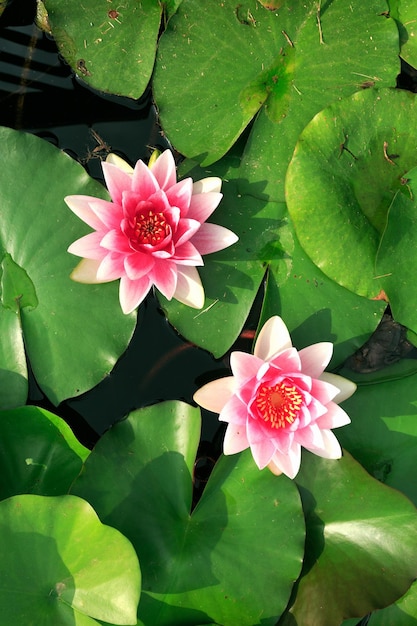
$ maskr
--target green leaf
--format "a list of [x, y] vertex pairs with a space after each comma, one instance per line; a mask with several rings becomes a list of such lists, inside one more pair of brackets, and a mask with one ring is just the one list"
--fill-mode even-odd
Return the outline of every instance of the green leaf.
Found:
[[89, 450], [80, 444], [69, 427], [61, 418], [41, 408], [29, 406], [13, 410], [0, 412], [0, 499], [23, 493], [30, 493], [42, 495], [63, 495], [69, 491], [70, 486], [81, 470], [83, 462], [89, 454]]
[[417, 622], [417, 583], [414, 583], [409, 590], [399, 601], [383, 610], [373, 613], [368, 623], [368, 626], [390, 626], [394, 624], [400, 626], [416, 626]]
[[147, 87], [153, 68], [158, 34], [160, 26], [162, 4], [156, 0], [143, 0], [139, 3], [135, 0], [101, 0], [85, 0], [81, 3], [77, 0], [68, 0], [64, 3], [59, 0], [43, 0], [48, 12], [49, 24], [61, 54], [81, 79], [97, 90], [139, 99]]
[[[282, 227], [279, 232], [280, 240], [285, 242], [286, 247], [289, 251], [286, 258], [287, 264], [274, 262], [270, 265], [263, 304], [260, 326], [273, 315], [279, 314], [284, 320], [291, 334], [293, 343], [299, 349], [317, 342], [328, 341], [334, 343], [334, 353], [329, 368], [338, 366], [363, 345], [375, 329], [382, 316], [386, 303], [381, 301], [371, 301], [352, 293], [331, 280], [314, 265], [301, 247], [293, 230], [292, 224], [288, 221], [286, 228]], [[292, 250], [287, 242], [291, 238]]]
[[338, 461], [323, 459], [308, 453], [303, 455], [301, 470], [296, 479], [300, 489], [307, 526], [306, 553], [303, 569], [294, 601], [289, 611], [279, 622], [280, 626], [295, 624], [306, 626], [335, 626], [348, 617], [360, 617], [373, 610], [387, 606], [406, 592], [417, 575], [417, 564], [415, 558], [417, 546], [417, 510], [406, 497], [375, 480], [347, 453]]
[[[304, 543], [304, 523], [298, 494], [293, 482], [283, 476], [277, 477], [267, 471], [259, 472], [249, 452], [220, 458], [195, 509], [191, 512], [193, 467], [200, 433], [200, 419], [198, 410], [178, 402], [167, 402], [133, 412], [127, 420], [116, 425], [102, 437], [86, 462], [84, 471], [74, 485], [73, 491], [92, 503], [102, 519], [120, 530], [133, 542], [140, 559], [143, 578], [143, 591], [138, 615], [140, 624], [180, 625], [215, 622], [224, 626], [235, 624], [250, 626], [260, 623], [272, 626], [287, 604], [292, 585], [300, 570]], [[247, 579], [250, 563], [250, 585]], [[111, 478], [112, 490], [107, 489]]]
[[384, 12], [387, 8], [385, 0], [375, 0], [364, 2], [357, 0], [348, 3], [344, 0], [335, 0], [328, 2], [310, 0], [307, 12], [301, 17], [295, 14], [294, 7], [287, 3], [279, 10], [280, 24], [285, 20], [286, 24], [277, 26], [285, 29], [294, 43], [295, 59], [292, 79], [288, 84], [287, 97], [288, 101], [286, 113], [279, 121], [272, 119], [267, 106], [261, 110], [252, 129], [243, 157], [241, 176], [250, 183], [267, 178], [266, 192], [275, 200], [284, 201], [285, 173], [299, 135], [310, 120], [322, 109], [330, 104], [361, 90], [376, 87], [395, 87], [400, 67], [398, 55], [398, 33], [393, 20], [386, 19]]
[[301, 245], [316, 265], [328, 276], [354, 293], [376, 299], [381, 289], [375, 269], [375, 259], [381, 235], [385, 226], [388, 210], [395, 194], [402, 186], [401, 182], [405, 174], [416, 163], [415, 146], [417, 132], [410, 123], [416, 111], [416, 100], [413, 94], [398, 90], [366, 90], [332, 105], [318, 114], [307, 126], [300, 136], [286, 177], [286, 193], [289, 212]]
[[386, 226], [382, 236], [376, 260], [376, 272], [380, 277], [379, 282], [388, 297], [393, 315], [397, 321], [416, 332], [417, 328], [416, 310], [417, 306], [417, 291], [415, 277], [415, 268], [417, 260], [417, 235], [416, 214], [417, 204], [415, 199], [417, 190], [417, 169], [416, 167], [402, 177], [404, 184], [404, 189], [397, 192], [389, 209]]
[[414, 479], [415, 473], [415, 460], [417, 452], [417, 422], [415, 417], [417, 402], [417, 374], [402, 379], [360, 386], [352, 397], [347, 400], [343, 405], [352, 420], [351, 424], [338, 430], [338, 438], [342, 444], [367, 470], [371, 474], [388, 485], [402, 491], [417, 505], [417, 486]]
[[[79, 259], [67, 253], [68, 246], [75, 240], [88, 232], [88, 227], [69, 210], [63, 199], [66, 195], [83, 194], [106, 198], [108, 193], [101, 185], [89, 178], [81, 166], [47, 142], [31, 135], [0, 127], [0, 138], [2, 146], [0, 176], [0, 199], [2, 215], [0, 238], [0, 256], [2, 267], [0, 322], [12, 335], [6, 337], [0, 353], [1, 367], [22, 377], [26, 375], [23, 359], [22, 332], [27, 353], [37, 382], [51, 401], [57, 404], [63, 399], [78, 395], [94, 386], [109, 373], [129, 342], [134, 329], [136, 314], [124, 316], [118, 303], [118, 283], [102, 285], [82, 285], [71, 280], [69, 276]], [[17, 184], [16, 172], [25, 185]], [[2, 406], [10, 406], [6, 399]], [[10, 373], [3, 380], [12, 378]], [[23, 394], [19, 384], [20, 398]]]
[[89, 504], [76, 496], [47, 497], [27, 494], [13, 497], [0, 502], [0, 522], [2, 541], [0, 545], [0, 575], [3, 582], [0, 589], [0, 626], [9, 626], [13, 624], [40, 624], [44, 626], [71, 625], [92, 626], [103, 620], [112, 624], [136, 624], [136, 610], [139, 598], [141, 577], [137, 557], [130, 542], [116, 530], [102, 524]]
[[[274, 200], [283, 200], [283, 182], [285, 171], [298, 135], [312, 116], [329, 103], [363, 87], [364, 83], [395, 86], [395, 78], [399, 71], [397, 27], [394, 22], [380, 15], [387, 8], [384, 0], [360, 1], [335, 0], [323, 7], [319, 16], [317, 2], [312, 0], [307, 3], [284, 3], [280, 9], [270, 11], [254, 0], [237, 3], [233, 0], [205, 3], [194, 0], [183, 0], [177, 12], [170, 21], [160, 40], [154, 76], [154, 93], [165, 132], [180, 152], [207, 165], [225, 155], [260, 108], [262, 113], [255, 120], [250, 144], [244, 160], [242, 176], [250, 182], [267, 180], [267, 191]], [[265, 120], [270, 121], [266, 129], [260, 128]], [[321, 31], [317, 28], [320, 16]]]
[[14, 312], [10, 309], [0, 307], [0, 409], [8, 409], [26, 404], [28, 390], [27, 371], [25, 352], [19, 314]]
[[414, 67], [417, 67], [417, 26], [415, 17], [417, 13], [417, 4], [416, 0], [388, 0], [391, 17], [396, 20], [400, 35], [401, 57]]

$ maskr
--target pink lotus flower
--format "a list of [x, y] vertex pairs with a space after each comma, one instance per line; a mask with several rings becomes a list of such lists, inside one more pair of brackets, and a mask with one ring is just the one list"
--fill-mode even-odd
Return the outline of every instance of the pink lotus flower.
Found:
[[255, 344], [254, 355], [241, 352], [232, 352], [230, 361], [233, 375], [208, 383], [195, 393], [194, 400], [204, 408], [220, 414], [218, 419], [228, 422], [224, 442], [224, 454], [234, 454], [250, 447], [254, 459], [260, 470], [267, 466], [276, 475], [283, 473], [293, 479], [301, 466], [301, 446], [324, 458], [336, 459], [342, 456], [341, 448], [331, 429], [350, 423], [348, 415], [336, 404], [351, 396], [357, 386], [343, 377], [323, 372], [330, 360], [333, 348], [331, 343], [323, 342], [304, 348], [298, 352], [292, 345], [288, 330], [280, 317], [276, 316], [269, 319], [260, 332]]
[[86, 283], [102, 283], [120, 279], [120, 303], [124, 313], [130, 313], [141, 303], [154, 284], [168, 300], [174, 298], [192, 307], [201, 308], [204, 303], [204, 292], [196, 266], [203, 266], [202, 255], [218, 251], [236, 242], [238, 237], [229, 230], [221, 226], [205, 222], [218, 205], [222, 197], [220, 178], [211, 177], [193, 183], [191, 177], [177, 183], [175, 163], [171, 153], [168, 149], [155, 159], [151, 159], [149, 167], [139, 160], [133, 169], [119, 157], [112, 155], [102, 165], [105, 179], [112, 202], [88, 196], [77, 195], [65, 197], [65, 201], [71, 210], [96, 231], [74, 242], [67, 250], [71, 253], [84, 258], [70, 275], [75, 281]]

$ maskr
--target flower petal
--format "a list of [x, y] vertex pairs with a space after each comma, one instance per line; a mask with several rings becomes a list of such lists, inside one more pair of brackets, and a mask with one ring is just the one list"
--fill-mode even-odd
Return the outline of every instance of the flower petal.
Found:
[[126, 276], [124, 276], [120, 279], [119, 298], [123, 313], [128, 314], [138, 307], [144, 299], [152, 286], [151, 282], [147, 276], [141, 279], [133, 281]]
[[192, 194], [192, 181], [190, 177], [179, 182], [164, 191], [171, 206], [174, 206], [179, 208], [181, 212], [181, 217], [189, 217], [188, 212]]
[[97, 199], [89, 196], [77, 195], [70, 196], [66, 196], [64, 200], [73, 213], [92, 228], [96, 230], [103, 230], [103, 223], [97, 215], [92, 209], [90, 205], [90, 201], [97, 201]]
[[268, 439], [264, 439], [261, 443], [250, 443], [251, 451], [254, 459], [259, 469], [262, 469], [268, 465], [272, 458], [275, 452], [275, 448], [272, 442]]
[[152, 270], [150, 273], [150, 278], [157, 289], [169, 300], [171, 300], [177, 288], [177, 267], [175, 263], [167, 260], [158, 261], [154, 265]]
[[123, 159], [114, 153], [109, 153], [106, 159], [106, 162], [111, 164], [126, 172], [126, 173], [133, 174], [133, 168]]
[[124, 257], [124, 268], [127, 275], [130, 280], [137, 280], [141, 278], [147, 274], [153, 269], [155, 262], [152, 256], [147, 254], [143, 254], [139, 252], [137, 252]]
[[100, 243], [102, 247], [106, 248], [108, 250], [116, 251], [123, 254], [132, 254], [132, 249], [129, 242], [127, 237], [122, 231], [113, 229], [107, 232], [102, 239]]
[[97, 278], [104, 281], [111, 281], [119, 278], [124, 275], [125, 271], [124, 268], [123, 257], [116, 253], [109, 252], [102, 261], [97, 271]]
[[352, 422], [347, 414], [339, 405], [334, 402], [330, 402], [326, 407], [327, 408], [327, 412], [318, 418], [316, 422], [320, 428], [325, 429], [331, 429], [341, 427], [346, 425]]
[[205, 409], [219, 414], [227, 403], [231, 398], [234, 392], [235, 384], [233, 376], [229, 376], [215, 380], [204, 385], [194, 393], [193, 399], [196, 403]]
[[175, 185], [177, 181], [176, 176], [176, 167], [174, 158], [170, 150], [165, 150], [150, 166], [151, 171], [158, 183], [160, 188], [166, 191], [167, 190]]
[[277, 450], [268, 465], [268, 468], [276, 475], [283, 473], [291, 479], [295, 478], [299, 470], [301, 461], [301, 446], [295, 442], [286, 455], [282, 454]]
[[[143, 200], [147, 200], [151, 196], [157, 192], [160, 188], [156, 179], [149, 168], [140, 160], [136, 164], [134, 170], [131, 188], [133, 192], [137, 193]], [[125, 189], [129, 188], [127, 185]]]
[[235, 424], [231, 424], [229, 423], [227, 427], [224, 439], [223, 446], [223, 451], [225, 455], [229, 455], [237, 453], [242, 451], [249, 447], [248, 441], [247, 440], [244, 426], [239, 426]]
[[314, 378], [319, 378], [330, 361], [333, 351], [333, 344], [329, 342], [323, 342], [311, 345], [299, 351], [299, 355], [301, 360], [302, 372]]
[[103, 232], [92, 232], [72, 243], [68, 248], [68, 252], [75, 255], [91, 259], [100, 260], [107, 254], [107, 250], [101, 247], [100, 243], [103, 237]]
[[96, 260], [86, 259], [82, 259], [78, 265], [74, 269], [70, 275], [70, 278], [75, 281], [86, 284], [97, 284], [109, 281], [105, 280], [101, 280], [97, 278], [97, 272], [100, 262]]
[[201, 223], [205, 222], [215, 210], [219, 204], [223, 196], [223, 194], [215, 192], [211, 192], [207, 193], [200, 193], [191, 197], [188, 217], [198, 220]]
[[112, 229], [119, 229], [121, 220], [123, 219], [123, 211], [121, 206], [116, 203], [98, 199], [92, 199], [90, 202], [90, 206], [93, 211], [101, 221], [105, 228]]
[[279, 352], [292, 347], [291, 339], [287, 327], [281, 318], [277, 316], [273, 316], [263, 326], [257, 338], [254, 349], [254, 354], [265, 361], [269, 360]]
[[321, 434], [323, 442], [323, 445], [320, 447], [308, 447], [307, 449], [319, 456], [323, 458], [332, 459], [337, 459], [341, 458], [342, 454], [341, 447], [337, 439], [333, 433], [329, 430], [321, 430]]
[[208, 223], [204, 223], [199, 229], [193, 237], [192, 242], [196, 247], [202, 256], [203, 255], [213, 253], [226, 248], [232, 245], [238, 241], [237, 235], [230, 230], [219, 225]]
[[114, 203], [121, 205], [122, 203], [122, 195], [124, 191], [131, 188], [132, 182], [132, 174], [127, 173], [124, 169], [121, 169], [117, 166], [109, 162], [102, 162], [102, 168], [107, 188]]
[[173, 298], [184, 304], [193, 308], [200, 309], [204, 306], [205, 295], [199, 274], [195, 267], [191, 266], [177, 266], [177, 283], [175, 292]]
[[202, 179], [193, 183], [193, 194], [199, 194], [213, 192], [220, 192], [222, 184], [222, 180], [217, 177], [209, 177]]
[[233, 373], [236, 378], [236, 383], [238, 388], [244, 385], [247, 381], [256, 376], [260, 368], [264, 364], [263, 360], [253, 355], [239, 351], [233, 351], [230, 356], [230, 365]]
[[[246, 423], [248, 419], [248, 414], [247, 405], [235, 394], [233, 394], [221, 410], [219, 416], [219, 420], [240, 425], [246, 428]], [[236, 387], [236, 382], [234, 378], [232, 389]]]
[[342, 402], [351, 396], [356, 391], [357, 385], [353, 382], [341, 376], [327, 372], [323, 372], [320, 376], [320, 379], [333, 385], [340, 390], [339, 392], [333, 399], [334, 402], [338, 403]]

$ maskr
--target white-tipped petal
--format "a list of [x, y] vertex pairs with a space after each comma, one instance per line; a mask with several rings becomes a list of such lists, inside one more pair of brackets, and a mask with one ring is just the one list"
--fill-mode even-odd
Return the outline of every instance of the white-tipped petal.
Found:
[[99, 284], [107, 282], [111, 282], [106, 279], [101, 279], [97, 278], [97, 272], [100, 265], [101, 261], [94, 260], [90, 259], [82, 259], [78, 265], [74, 269], [70, 275], [70, 278], [75, 281], [86, 284]]
[[299, 351], [301, 363], [302, 372], [307, 375], [313, 378], [320, 378], [323, 371], [328, 364], [333, 354], [333, 344], [329, 342], [321, 342], [309, 346]]
[[202, 179], [193, 183], [193, 195], [198, 194], [210, 192], [220, 192], [222, 184], [222, 180], [217, 177], [209, 177]]
[[338, 403], [342, 402], [351, 396], [357, 390], [357, 385], [353, 382], [341, 376], [327, 372], [323, 372], [320, 376], [320, 379], [333, 385], [340, 390], [339, 392], [333, 399], [334, 402]]
[[116, 166], [117, 167], [125, 172], [129, 174], [133, 174], [133, 168], [123, 159], [117, 155], [113, 153], [109, 153], [106, 159], [106, 162]]
[[195, 392], [193, 398], [196, 403], [207, 410], [220, 414], [221, 411], [234, 393], [235, 385], [234, 377], [230, 376], [215, 380], [208, 383]]
[[254, 349], [254, 355], [266, 361], [268, 361], [280, 352], [288, 348], [292, 347], [291, 339], [287, 328], [282, 319], [278, 316], [273, 316], [263, 326], [257, 338]]
[[279, 473], [283, 473], [291, 479], [295, 478], [299, 470], [301, 462], [301, 447], [298, 443], [294, 442], [290, 448], [287, 454], [282, 454], [277, 450], [269, 463], [268, 467], [274, 474], [279, 475]]
[[189, 266], [178, 266], [177, 279], [177, 286], [173, 298], [188, 306], [198, 309], [203, 308], [205, 297], [204, 291], [199, 274], [195, 267]]
[[223, 447], [223, 451], [225, 455], [229, 455], [238, 453], [244, 450], [249, 447], [249, 443], [247, 439], [244, 426], [229, 423], [227, 427], [224, 439]]

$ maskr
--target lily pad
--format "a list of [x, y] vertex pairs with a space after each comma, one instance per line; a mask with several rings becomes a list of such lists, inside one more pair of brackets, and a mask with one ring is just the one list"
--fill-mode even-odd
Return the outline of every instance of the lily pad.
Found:
[[[2, 267], [0, 318], [6, 329], [12, 331], [13, 344], [7, 336], [0, 352], [2, 357], [1, 368], [25, 378], [22, 337], [37, 382], [48, 398], [55, 404], [66, 398], [78, 395], [94, 386], [109, 373], [129, 342], [135, 326], [136, 315], [123, 316], [119, 304], [117, 283], [102, 285], [81, 285], [71, 280], [69, 275], [79, 260], [67, 252], [68, 245], [89, 231], [88, 227], [68, 210], [63, 199], [66, 195], [83, 194], [106, 198], [108, 192], [99, 184], [90, 178], [79, 164], [47, 142], [32, 135], [0, 127], [0, 138], [2, 146], [0, 177], [0, 197], [2, 216], [0, 231], [0, 255]], [[10, 379], [13, 374], [3, 374], [3, 380]], [[19, 386], [19, 400], [24, 396]]]
[[385, 607], [399, 598], [407, 591], [417, 574], [415, 555], [417, 547], [417, 511], [410, 501], [402, 494], [376, 481], [347, 453], [339, 461], [325, 460], [308, 453], [303, 456], [300, 472], [296, 479], [302, 498], [307, 527], [306, 554], [303, 570], [290, 611], [279, 622], [280, 626], [299, 624], [306, 626], [333, 626], [342, 622], [346, 617], [361, 617], [373, 610]]
[[396, 20], [400, 35], [401, 57], [414, 67], [417, 67], [417, 23], [416, 19], [417, 9], [417, 4], [416, 0], [388, 0], [390, 16]]
[[403, 626], [416, 626], [417, 622], [417, 583], [414, 583], [406, 594], [396, 603], [386, 608], [371, 615], [368, 626], [389, 626], [396, 624]]
[[66, 0], [64, 4], [59, 0], [43, 0], [48, 13], [49, 26], [63, 57], [81, 79], [94, 88], [102, 91], [138, 99], [147, 87], [153, 68], [162, 10], [162, 4], [153, 0], [120, 0], [85, 0], [81, 3], [77, 0]]
[[386, 222], [388, 209], [397, 191], [401, 188], [405, 175], [416, 163], [415, 144], [417, 140], [417, 132], [410, 121], [416, 113], [416, 97], [409, 92], [385, 89], [359, 92], [323, 110], [307, 126], [300, 136], [286, 176], [286, 194], [289, 212], [301, 245], [313, 261], [326, 275], [353, 292], [369, 298], [380, 297], [381, 285], [375, 266], [377, 250]]
[[25, 352], [19, 314], [15, 312], [11, 309], [7, 309], [0, 306], [0, 334], [1, 338], [0, 347], [0, 409], [8, 409], [21, 406], [26, 402], [28, 390], [27, 369]]
[[32, 406], [26, 406], [12, 410], [0, 412], [0, 499], [24, 493], [44, 495], [63, 495], [67, 493], [72, 483], [81, 470], [83, 462], [91, 452], [79, 443], [69, 427], [62, 419], [46, 410]]
[[417, 207], [416, 197], [417, 189], [417, 167], [402, 176], [403, 189], [397, 192], [388, 211], [386, 226], [382, 236], [376, 260], [376, 272], [380, 276], [379, 283], [388, 297], [393, 315], [397, 321], [417, 333], [417, 291], [415, 277], [415, 269], [417, 261], [417, 227], [415, 218]]
[[[153, 82], [155, 97], [165, 132], [180, 152], [206, 165], [214, 162], [226, 153], [257, 113], [243, 167], [242, 176], [252, 182], [267, 180], [267, 191], [273, 200], [283, 200], [283, 182], [286, 168], [298, 135], [314, 114], [331, 102], [370, 85], [395, 86], [395, 78], [399, 71], [398, 48], [398, 32], [394, 21], [380, 15], [387, 9], [385, 0], [374, 0], [370, 2], [337, 0], [322, 6], [315, 1], [299, 3], [282, 3], [281, 8], [270, 10], [255, 0], [238, 3], [228, 0], [203, 4], [197, 0], [184, 0], [160, 39]], [[265, 131], [257, 126], [266, 119], [270, 122]]]
[[417, 487], [414, 479], [416, 468], [417, 442], [417, 423], [415, 418], [417, 402], [417, 374], [402, 379], [360, 386], [352, 397], [343, 404], [352, 420], [351, 424], [338, 430], [338, 437], [342, 444], [367, 470], [371, 474], [388, 485], [402, 491], [417, 505]]
[[140, 570], [136, 554], [130, 542], [118, 531], [102, 524], [89, 504], [76, 496], [47, 497], [27, 494], [15, 496], [0, 502], [0, 522], [2, 541], [0, 547], [0, 574], [3, 582], [0, 591], [0, 626], [9, 626], [13, 624], [42, 624], [46, 626], [56, 626], [60, 624], [76, 624], [82, 626], [95, 626], [101, 620], [114, 624], [136, 624], [136, 612], [140, 591]]
[[[142, 594], [138, 612], [139, 624], [156, 624], [170, 626], [175, 623], [194, 625], [198, 623], [238, 624], [249, 626], [260, 623], [273, 625], [286, 606], [293, 583], [300, 571], [304, 546], [304, 524], [299, 497], [294, 483], [284, 476], [276, 477], [269, 472], [260, 472], [254, 463], [250, 452], [220, 458], [196, 507], [192, 510], [192, 477], [200, 430], [199, 410], [178, 402], [166, 402], [131, 413], [127, 420], [116, 425], [102, 437], [86, 462], [84, 471], [74, 484], [73, 491], [92, 502], [103, 521], [121, 530], [134, 544], [140, 559], [143, 578]], [[247, 564], [250, 563], [250, 585], [247, 578]], [[112, 490], [107, 489], [111, 478]]]

